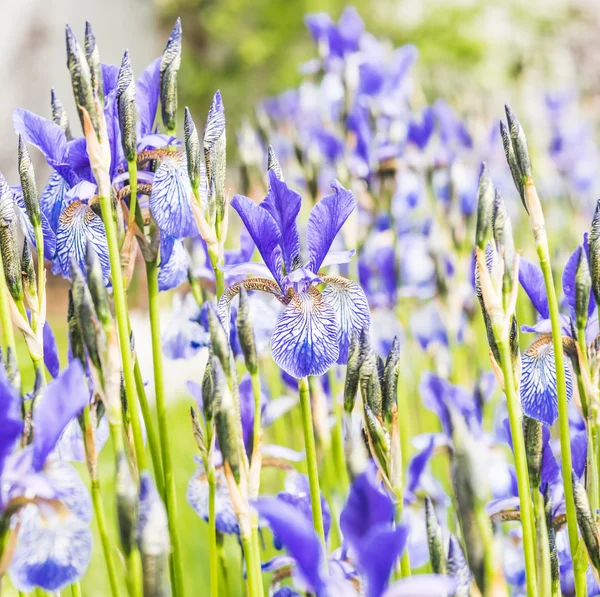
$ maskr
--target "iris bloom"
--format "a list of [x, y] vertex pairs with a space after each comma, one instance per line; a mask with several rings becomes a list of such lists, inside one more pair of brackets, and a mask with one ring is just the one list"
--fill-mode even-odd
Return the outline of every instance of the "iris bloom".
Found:
[[22, 450], [15, 450], [15, 445], [22, 436], [21, 399], [4, 375], [0, 375], [0, 424], [2, 431], [0, 438], [0, 513], [9, 519], [12, 531], [16, 536], [12, 549], [9, 571], [13, 584], [22, 592], [31, 592], [36, 586], [52, 593], [80, 579], [89, 564], [92, 547], [92, 537], [89, 525], [92, 516], [90, 496], [75, 469], [70, 465], [55, 458], [52, 453], [64, 429], [73, 418], [80, 413], [89, 400], [89, 393], [84, 382], [83, 370], [79, 361], [74, 361], [54, 381], [50, 382], [42, 395], [37, 398], [33, 416], [34, 441]]
[[[219, 315], [224, 326], [228, 331], [230, 303], [243, 285], [250, 290], [259, 290], [273, 294], [286, 307], [277, 320], [271, 338], [271, 349], [274, 360], [284, 371], [297, 378], [324, 374], [335, 362], [346, 364], [352, 333], [370, 326], [369, 306], [365, 295], [359, 285], [342, 277], [318, 274], [321, 268], [333, 264], [347, 262], [353, 252], [329, 252], [334, 239], [355, 206], [354, 196], [335, 180], [332, 185], [334, 193], [323, 198], [314, 206], [308, 220], [307, 231], [308, 260], [302, 265], [299, 234], [296, 221], [301, 205], [301, 196], [289, 188], [272, 169], [268, 172], [270, 188], [265, 200], [258, 205], [246, 197], [238, 195], [233, 198], [232, 206], [238, 213], [260, 252], [265, 265], [251, 262], [228, 268], [229, 273], [259, 274], [266, 277], [252, 278], [228, 287], [219, 302]], [[317, 287], [322, 284], [326, 285], [323, 292]]]

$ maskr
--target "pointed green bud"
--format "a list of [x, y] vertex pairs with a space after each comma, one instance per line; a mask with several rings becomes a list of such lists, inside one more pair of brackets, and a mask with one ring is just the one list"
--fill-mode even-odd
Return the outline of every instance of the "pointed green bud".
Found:
[[270, 144], [268, 147], [268, 157], [267, 172], [273, 170], [279, 180], [284, 181], [282, 170], [279, 162], [275, 154], [273, 147]]
[[18, 303], [23, 300], [23, 290], [20, 257], [20, 254], [17, 245], [18, 234], [14, 208], [14, 200], [13, 193], [4, 176], [0, 173], [0, 249], [2, 256], [5, 278], [7, 286], [12, 297]]
[[523, 180], [522, 180], [519, 167], [516, 160], [514, 149], [512, 143], [509, 129], [503, 121], [500, 121], [500, 131], [506, 158], [515, 186], [521, 198], [523, 204], [527, 212], [529, 213], [529, 211], [525, 201], [524, 188]]
[[242, 436], [234, 397], [230, 389], [224, 372], [218, 359], [214, 358], [213, 363], [214, 399], [216, 433], [224, 462], [228, 462], [236, 482], [240, 483], [240, 464], [243, 447], [241, 443]]
[[592, 221], [588, 242], [589, 244], [589, 268], [591, 279], [593, 293], [597, 304], [600, 304], [600, 198], [597, 203]]
[[250, 310], [250, 306], [248, 293], [243, 284], [240, 289], [239, 298], [239, 304], [236, 322], [237, 326], [238, 338], [244, 357], [247, 370], [251, 375], [255, 375], [258, 371], [258, 358]]
[[85, 129], [83, 115], [81, 107], [88, 111], [92, 125], [97, 133], [99, 129], [99, 120], [94, 100], [94, 90], [90, 68], [87, 59], [82, 50], [70, 26], [66, 24], [66, 33], [67, 65], [70, 72], [72, 85], [76, 106], [77, 106], [82, 129]]
[[138, 513], [138, 493], [137, 484], [134, 478], [131, 470], [131, 466], [124, 453], [122, 452], [117, 455], [115, 490], [116, 488], [117, 519], [121, 544], [125, 555], [129, 555], [135, 544], [135, 529]]
[[219, 360], [227, 378], [231, 376], [232, 371], [231, 360], [231, 352], [228, 338], [214, 307], [211, 303], [208, 309], [209, 331], [211, 344], [215, 355]]
[[95, 91], [102, 107], [104, 104], [104, 88], [103, 75], [100, 58], [99, 51], [94, 33], [90, 22], [86, 21], [85, 35], [84, 44], [86, 57], [90, 71], [92, 86]]
[[85, 353], [85, 347], [82, 334], [76, 317], [72, 289], [69, 289], [68, 296], [68, 309], [67, 318], [68, 328], [69, 344], [73, 357], [79, 359], [82, 364], [85, 363], [86, 356]]
[[382, 413], [383, 401], [383, 396], [378, 367], [377, 357], [371, 348], [366, 356], [362, 364], [360, 371], [360, 383], [361, 393], [363, 400], [370, 408], [373, 412], [375, 416], [379, 417]]
[[121, 143], [125, 157], [128, 162], [132, 162], [136, 161], [137, 151], [136, 117], [135, 100], [135, 96], [136, 92], [131, 63], [127, 49], [124, 54], [119, 72], [117, 86], [117, 102], [118, 108], [119, 126], [121, 134]]
[[34, 305], [37, 304], [37, 297], [36, 272], [32, 255], [26, 240], [23, 244], [23, 249], [21, 261], [22, 279], [24, 290], [29, 297], [29, 301], [33, 302]]
[[426, 526], [428, 541], [428, 545], [432, 570], [436, 574], [446, 575], [446, 557], [441, 527], [431, 498], [427, 495], [425, 498], [425, 510]]
[[527, 461], [531, 485], [533, 490], [537, 491], [540, 485], [541, 479], [541, 470], [543, 451], [542, 423], [524, 415], [523, 427]]
[[349, 348], [344, 391], [344, 408], [347, 413], [351, 413], [354, 407], [355, 401], [359, 386], [360, 376], [360, 368], [362, 363], [360, 345], [360, 335], [353, 329]]
[[213, 201], [216, 221], [220, 222], [224, 219], [225, 207], [226, 150], [226, 124], [224, 107], [220, 91], [217, 91], [214, 96], [208, 113], [203, 142], [206, 167], [207, 183], [209, 194], [209, 213], [211, 210]]
[[195, 441], [201, 454], [203, 458], [207, 456], [207, 448], [203, 430], [200, 421], [196, 412], [194, 408], [190, 406], [190, 412], [192, 424], [193, 433]]
[[160, 67], [160, 88], [161, 114], [164, 127], [169, 134], [174, 134], [176, 130], [176, 120], [178, 100], [177, 95], [177, 79], [181, 61], [182, 37], [181, 20], [178, 18], [168, 40], [162, 56]]
[[98, 258], [92, 243], [88, 240], [86, 252], [86, 261], [87, 283], [96, 314], [103, 327], [112, 326], [113, 320], [111, 313], [109, 297], [104, 282], [101, 265]]
[[584, 486], [573, 472], [572, 474], [573, 484], [573, 491], [578, 525], [587, 550], [589, 559], [597, 571], [600, 572], [600, 539], [598, 529], [590, 505], [586, 491]]
[[477, 215], [476, 234], [476, 244], [482, 250], [484, 250], [491, 224], [494, 205], [494, 200], [495, 196], [493, 183], [488, 171], [486, 164], [482, 162], [479, 183]]
[[510, 294], [513, 283], [513, 272], [516, 256], [510, 219], [503, 200], [498, 191], [496, 189], [493, 208], [492, 223], [493, 234], [496, 245], [496, 249], [504, 263], [504, 292]]
[[372, 455], [379, 463], [387, 475], [388, 469], [388, 457], [390, 450], [390, 439], [388, 433], [367, 403], [363, 403], [364, 415], [364, 421], [367, 428], [370, 439], [369, 446], [374, 452]]
[[516, 116], [508, 105], [505, 105], [505, 110], [511, 141], [513, 147], [516, 163], [519, 169], [521, 178], [523, 185], [532, 175], [532, 166], [525, 134]]
[[590, 293], [592, 284], [587, 256], [584, 250], [580, 247], [579, 256], [575, 279], [575, 303], [576, 323], [578, 329], [585, 329], [588, 317], [588, 308], [590, 297]]
[[97, 370], [101, 370], [101, 362], [98, 344], [97, 329], [98, 331], [97, 319], [92, 298], [83, 274], [74, 257], [71, 262], [72, 299], [73, 298], [74, 311], [78, 326], [81, 332], [84, 343], [91, 361]]
[[548, 529], [549, 542], [550, 546], [550, 567], [551, 575], [552, 595], [560, 595], [560, 569], [556, 539], [556, 534], [554, 529], [551, 525]]
[[199, 137], [198, 132], [190, 111], [186, 105], [184, 112], [184, 133], [188, 172], [192, 188], [195, 190], [199, 188], [201, 176], [201, 154]]
[[53, 87], [51, 90], [51, 103], [52, 119], [55, 124], [59, 125], [64, 132], [68, 142], [72, 139], [68, 118], [62, 102], [56, 94], [56, 93]]
[[136, 528], [136, 538], [142, 562], [143, 580], [143, 597], [167, 597], [170, 593], [168, 579], [170, 548], [170, 542], [167, 513], [163, 503], [150, 476], [146, 471], [142, 471], [140, 476], [139, 513]]
[[211, 425], [214, 415], [214, 384], [213, 375], [214, 361], [218, 362], [218, 358], [214, 354], [211, 348], [209, 346], [209, 353], [205, 368], [202, 382], [203, 412], [207, 425]]
[[18, 134], [18, 166], [24, 202], [29, 219], [34, 228], [41, 226], [40, 200], [37, 187], [33, 166], [27, 146], [22, 136]]
[[383, 374], [383, 415], [388, 422], [391, 422], [391, 419], [394, 405], [397, 403], [397, 391], [400, 368], [400, 348], [398, 338], [395, 336], [390, 351], [387, 358]]

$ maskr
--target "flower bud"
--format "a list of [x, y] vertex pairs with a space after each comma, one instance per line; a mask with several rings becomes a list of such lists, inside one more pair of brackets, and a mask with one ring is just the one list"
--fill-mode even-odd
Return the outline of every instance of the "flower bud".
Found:
[[173, 134], [176, 129], [177, 99], [177, 79], [181, 61], [182, 37], [181, 20], [178, 18], [168, 40], [162, 56], [160, 67], [160, 89], [161, 113], [163, 124], [168, 133]]
[[140, 478], [139, 515], [136, 530], [136, 538], [142, 562], [143, 580], [143, 591], [144, 597], [166, 597], [169, 593], [167, 576], [169, 567], [170, 541], [166, 509], [149, 474], [143, 470]]
[[560, 569], [556, 539], [556, 534], [553, 526], [548, 526], [548, 533], [550, 548], [550, 567], [551, 575], [552, 595], [559, 595], [560, 583]]
[[448, 575], [456, 578], [459, 583], [458, 589], [455, 593], [455, 597], [468, 597], [470, 594], [470, 587], [473, 577], [468, 565], [462, 549], [458, 540], [454, 534], [450, 534], [448, 553], [447, 568]]
[[215, 356], [211, 348], [209, 346], [209, 353], [205, 368], [202, 383], [202, 404], [204, 417], [208, 425], [211, 425], [214, 417], [214, 397], [213, 362], [219, 360]]
[[101, 371], [101, 362], [98, 344], [97, 331], [98, 330], [97, 319], [91, 294], [86, 284], [84, 276], [75, 259], [73, 257], [71, 265], [72, 294], [75, 317], [84, 343], [91, 361], [96, 368]]
[[41, 221], [40, 202], [33, 166], [27, 146], [22, 136], [18, 134], [18, 166], [24, 202], [29, 219], [34, 228], [41, 226]]
[[364, 413], [364, 421], [368, 432], [369, 448], [373, 451], [372, 456], [376, 459], [387, 474], [387, 469], [388, 457], [390, 450], [390, 441], [388, 433], [367, 403], [363, 403]]
[[377, 357], [372, 349], [371, 349], [363, 361], [360, 371], [360, 385], [363, 402], [368, 405], [373, 412], [375, 416], [379, 417], [382, 413], [383, 399], [382, 390], [379, 373]]
[[117, 518], [121, 543], [125, 555], [129, 555], [135, 546], [135, 537], [138, 508], [138, 496], [137, 485], [132, 473], [130, 464], [125, 456], [123, 452], [117, 454], [116, 477], [115, 486], [116, 494]]
[[190, 111], [186, 105], [184, 112], [184, 127], [185, 143], [187, 162], [188, 172], [192, 188], [195, 190], [199, 188], [201, 173], [201, 157], [199, 137], [198, 132]]
[[108, 294], [105, 285], [101, 265], [92, 243], [88, 241], [86, 253], [86, 264], [87, 282], [89, 290], [93, 303], [96, 315], [104, 327], [112, 324], [113, 322]]
[[0, 249], [2, 256], [6, 284], [13, 299], [18, 303], [23, 300], [23, 292], [20, 257], [17, 241], [18, 236], [14, 208], [14, 199], [12, 191], [3, 175], [0, 173]]
[[255, 375], [258, 371], [258, 359], [254, 333], [251, 320], [249, 298], [248, 293], [243, 284], [240, 288], [239, 299], [239, 304], [236, 321], [237, 325], [238, 338], [244, 357], [247, 370], [251, 375]]
[[206, 167], [207, 185], [209, 192], [209, 213], [214, 210], [217, 223], [224, 219], [225, 207], [226, 148], [226, 125], [224, 109], [220, 91], [217, 91], [214, 96], [208, 113], [203, 142]]
[[72, 289], [69, 289], [68, 296], [68, 308], [67, 317], [68, 329], [69, 345], [72, 356], [79, 359], [82, 364], [86, 362], [85, 347], [82, 334], [76, 317]]
[[400, 369], [400, 350], [398, 338], [395, 336], [390, 351], [387, 358], [383, 374], [383, 390], [382, 394], [383, 400], [383, 414], [388, 423], [391, 419], [393, 408], [396, 403], [398, 381]]
[[124, 54], [119, 72], [117, 86], [117, 95], [119, 126], [121, 133], [121, 141], [124, 154], [127, 161], [132, 162], [136, 161], [137, 153], [136, 118], [135, 99], [136, 90], [128, 51], [126, 50]]
[[523, 205], [528, 213], [528, 208], [525, 200], [524, 187], [523, 181], [521, 177], [519, 167], [517, 163], [511, 139], [509, 130], [503, 121], [500, 121], [500, 131], [506, 158], [514, 183], [520, 195]]
[[585, 329], [588, 317], [588, 308], [590, 297], [590, 292], [592, 284], [587, 256], [582, 247], [579, 251], [579, 257], [575, 279], [575, 306], [576, 320], [578, 329]]
[[70, 72], [72, 85], [75, 101], [77, 107], [82, 128], [85, 130], [83, 113], [81, 108], [84, 108], [88, 113], [92, 125], [96, 133], [99, 129], [99, 120], [94, 100], [94, 90], [90, 68], [87, 60], [70, 26], [66, 24], [66, 33], [67, 65]]
[[521, 179], [524, 184], [532, 175], [532, 167], [526, 140], [525, 134], [516, 116], [508, 105], [505, 105], [505, 111], [512, 145], [514, 152], [515, 160], [520, 172]]
[[526, 451], [526, 455], [531, 485], [534, 491], [538, 491], [541, 481], [541, 472], [543, 449], [542, 422], [524, 415], [524, 438]]
[[193, 433], [195, 441], [202, 456], [204, 459], [206, 457], [208, 452], [205, 439], [204, 437], [204, 433], [197, 414], [194, 408], [190, 406], [190, 412], [192, 424]]
[[21, 260], [22, 278], [23, 285], [28, 305], [31, 309], [37, 311], [38, 307], [36, 276], [35, 268], [32, 255], [27, 242], [24, 242], [22, 256]]
[[425, 510], [426, 526], [428, 541], [428, 546], [432, 571], [436, 574], [446, 574], [446, 558], [441, 527], [432, 501], [430, 497], [426, 495], [425, 500]]
[[282, 170], [279, 162], [275, 154], [273, 147], [270, 144], [268, 147], [268, 158], [267, 171], [273, 170], [280, 181], [284, 181]]
[[85, 37], [84, 41], [85, 53], [90, 72], [92, 86], [99, 100], [101, 106], [104, 106], [104, 89], [103, 74], [99, 55], [99, 51], [90, 21], [86, 21]]
[[68, 119], [67, 114], [61, 101], [56, 94], [56, 93], [53, 87], [51, 90], [51, 104], [52, 118], [53, 122], [61, 127], [65, 134], [67, 141], [71, 141], [72, 136]]
[[576, 515], [579, 528], [587, 550], [589, 559], [597, 571], [600, 572], [600, 539], [599, 534], [584, 485], [579, 480], [573, 471], [572, 473], [573, 485], [573, 494], [575, 503]]
[[362, 335], [353, 330], [349, 347], [348, 358], [344, 390], [344, 408], [347, 413], [351, 413], [354, 407], [356, 396], [358, 390], [360, 377], [360, 368], [362, 363], [361, 354], [361, 339]]
[[216, 357], [213, 361], [214, 400], [216, 431], [220, 449], [222, 453], [224, 462], [228, 462], [236, 482], [240, 483], [240, 458], [243, 448], [239, 417], [233, 394], [229, 386], [220, 362]]
[[231, 352], [228, 338], [213, 305], [209, 303], [208, 311], [209, 329], [211, 345], [215, 355], [219, 360], [227, 378], [231, 377], [232, 371]]
[[485, 163], [482, 162], [479, 183], [477, 215], [476, 234], [476, 244], [481, 250], [485, 250], [485, 245], [490, 227], [494, 206], [494, 186]]
[[504, 262], [503, 292], [510, 295], [513, 284], [513, 273], [516, 255], [511, 224], [505, 205], [498, 191], [496, 189], [493, 207], [492, 226], [496, 249]]

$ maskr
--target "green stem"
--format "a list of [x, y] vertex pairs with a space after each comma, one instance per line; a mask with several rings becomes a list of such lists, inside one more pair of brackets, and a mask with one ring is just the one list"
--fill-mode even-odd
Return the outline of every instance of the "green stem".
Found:
[[321, 504], [321, 494], [319, 486], [318, 468], [314, 434], [311, 404], [310, 397], [310, 392], [307, 378], [300, 378], [298, 384], [305, 446], [310, 490], [310, 494], [314, 528], [321, 542], [325, 555], [327, 552]]
[[129, 214], [128, 226], [131, 226], [135, 220], [135, 216], [137, 203], [137, 190], [138, 186], [137, 171], [137, 162], [135, 158], [128, 162], [129, 182], [130, 191]]
[[343, 404], [340, 400], [340, 388], [334, 366], [329, 371], [329, 380], [335, 420], [331, 436], [333, 459], [335, 465], [337, 480], [336, 489], [339, 495], [345, 496], [348, 488], [349, 482], [345, 455], [343, 429]]
[[254, 404], [253, 440], [253, 454], [255, 454], [258, 449], [261, 433], [261, 391], [260, 376], [257, 369], [257, 371], [251, 374], [251, 381], [253, 394]]
[[537, 487], [533, 489], [534, 503], [535, 523], [538, 536], [538, 573], [540, 595], [550, 595], [552, 591], [552, 583], [551, 572], [549, 539], [545, 513], [544, 497]]
[[224, 281], [224, 275], [219, 266], [218, 260], [219, 258], [216, 252], [209, 248], [209, 256], [214, 273], [215, 277], [216, 291], [216, 295], [217, 301], [219, 301], [224, 291], [225, 286]]
[[122, 275], [116, 227], [113, 217], [113, 212], [110, 195], [101, 194], [99, 199], [106, 235], [108, 248], [119, 341], [125, 385], [125, 389], [132, 426], [135, 452], [138, 470], [146, 470], [146, 461], [142, 430], [138, 409], [138, 401], [135, 388], [135, 383], [130, 345], [128, 312], [126, 295]]
[[224, 585], [225, 585], [225, 595], [233, 595], [230, 583], [229, 573], [227, 560], [224, 547], [223, 541], [222, 539], [217, 542], [217, 547], [219, 564]]
[[259, 532], [259, 523], [257, 514], [251, 514], [252, 522], [252, 534], [251, 534], [253, 553], [253, 562], [255, 566], [255, 571], [258, 595], [263, 597], [264, 593], [262, 574], [260, 549]]
[[526, 576], [527, 596], [532, 597], [537, 597], [535, 539], [532, 532], [533, 528], [533, 517], [531, 495], [522, 425], [522, 414], [520, 402], [515, 390], [516, 386], [513, 372], [511, 354], [508, 338], [503, 333], [496, 334], [497, 345], [500, 352], [501, 367], [504, 375], [504, 388], [508, 407], [510, 427], [512, 436], [520, 506]]
[[0, 323], [2, 329], [4, 344], [6, 350], [10, 349], [12, 352], [14, 357], [16, 358], [16, 345], [10, 310], [8, 294], [8, 289], [6, 282], [2, 258], [0, 256]]
[[210, 593], [211, 597], [218, 597], [218, 555], [217, 542], [216, 519], [216, 483], [214, 466], [210, 463], [205, 463], [209, 465], [207, 477], [209, 488], [209, 518], [208, 522], [209, 526], [209, 557], [210, 579]]
[[164, 482], [171, 543], [174, 578], [172, 580], [176, 597], [182, 597], [184, 593], [183, 571], [179, 538], [177, 531], [177, 510], [176, 493], [171, 455], [171, 448], [164, 388], [161, 334], [160, 329], [160, 309], [157, 262], [146, 262], [151, 332], [155, 389], [160, 441], [164, 471]]
[[572, 461], [570, 441], [569, 419], [566, 386], [565, 368], [561, 326], [557, 299], [549, 257], [549, 251], [546, 238], [538, 243], [537, 250], [546, 288], [551, 322], [556, 374], [556, 383], [558, 399], [558, 412], [562, 468], [565, 498], [568, 531], [570, 550], [574, 565], [574, 572], [577, 597], [585, 597], [586, 576], [586, 569], [581, 570], [577, 563], [576, 557], [579, 540], [578, 536], [576, 512], [573, 491], [572, 476]]
[[140, 554], [138, 549], [132, 549], [127, 558], [129, 582], [129, 591], [131, 597], [143, 597], [143, 574]]
[[71, 585], [71, 593], [72, 597], [81, 597], [82, 595], [81, 587], [79, 583], [78, 582]]
[[[409, 554], [408, 549], [405, 549], [400, 559], [400, 573], [402, 578], [407, 578], [411, 576], [411, 571], [410, 558]], [[397, 523], [401, 522], [403, 514], [403, 507], [404, 509], [403, 501], [402, 488], [400, 488], [400, 491], [395, 491], [397, 499], [395, 509], [395, 519]]]
[[[246, 569], [248, 592], [249, 597], [263, 597], [259, 591], [259, 581], [257, 577], [256, 569], [257, 562], [255, 561], [256, 555], [251, 534], [243, 534], [241, 537], [246, 564]], [[260, 562], [258, 562], [259, 570], [260, 568]]]
[[136, 388], [138, 395], [146, 431], [147, 440], [149, 445], [154, 472], [157, 489], [161, 497], [165, 502], [164, 485], [164, 480], [160, 448], [160, 443], [152, 417], [151, 410], [148, 402], [138, 358], [136, 358], [134, 364], [134, 372]]

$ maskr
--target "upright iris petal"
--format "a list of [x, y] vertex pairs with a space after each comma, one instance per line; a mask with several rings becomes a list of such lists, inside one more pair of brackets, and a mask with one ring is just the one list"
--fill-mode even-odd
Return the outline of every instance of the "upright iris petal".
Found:
[[342, 226], [353, 210], [355, 206], [353, 194], [342, 186], [336, 179], [332, 184], [335, 193], [322, 198], [313, 208], [309, 217], [307, 227], [307, 237], [309, 256], [309, 267], [316, 272], [321, 266], [335, 238]]
[[260, 206], [270, 214], [275, 221], [280, 231], [284, 265], [289, 274], [298, 264], [300, 249], [300, 240], [296, 223], [296, 219], [301, 209], [301, 196], [287, 186], [285, 182], [281, 181], [274, 170], [270, 170], [268, 174], [269, 178], [269, 192]]
[[135, 102], [136, 108], [139, 118], [138, 122], [140, 138], [152, 133], [159, 99], [159, 86], [161, 57], [154, 60], [143, 72], [138, 79], [136, 83], [136, 95]]
[[297, 378], [324, 374], [339, 357], [338, 330], [336, 319], [336, 313], [332, 306], [325, 301], [322, 294], [314, 287], [310, 287], [308, 291], [295, 295], [277, 320], [271, 339], [271, 347], [273, 359], [284, 371]]
[[0, 433], [0, 473], [2, 470], [7, 457], [13, 449], [17, 440], [21, 436], [23, 429], [23, 421], [21, 413], [21, 400], [17, 391], [8, 380], [4, 372], [0, 372], [0, 429], [2, 429], [2, 433]]
[[69, 202], [67, 195], [70, 187], [60, 173], [54, 171], [51, 175], [45, 188], [40, 197], [40, 205], [42, 213], [46, 216], [52, 229], [56, 232], [60, 215], [67, 206]]
[[541, 269], [535, 264], [521, 257], [519, 264], [519, 281], [525, 291], [539, 314], [545, 319], [549, 319], [549, 310], [545, 284]]
[[[15, 191], [14, 196], [15, 204], [17, 208], [20, 224], [29, 241], [32, 246], [37, 247], [34, 228], [28, 216], [22, 192], [18, 188], [18, 192]], [[41, 212], [41, 224], [44, 243], [44, 254], [47, 259], [52, 260], [54, 256], [56, 248], [56, 240], [55, 235], [45, 214]]]

